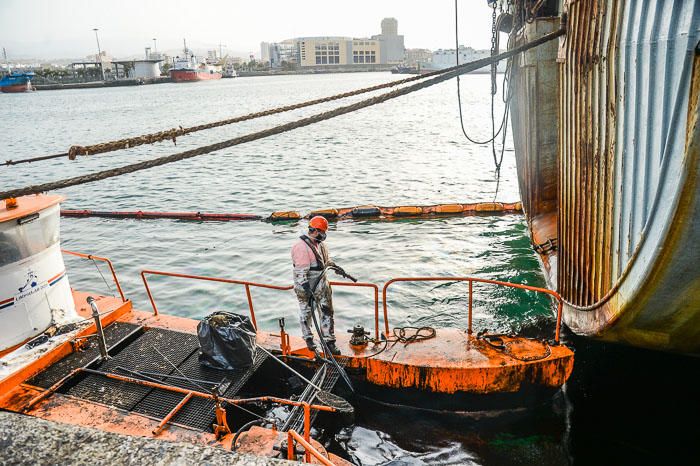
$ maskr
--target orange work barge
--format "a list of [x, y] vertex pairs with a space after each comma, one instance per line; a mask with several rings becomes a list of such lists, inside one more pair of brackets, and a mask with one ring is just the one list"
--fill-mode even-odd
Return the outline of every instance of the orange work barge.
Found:
[[[338, 365], [314, 358], [301, 337], [288, 334], [281, 319], [279, 330], [259, 329], [251, 291], [254, 287], [289, 293], [292, 287], [144, 269], [141, 274], [153, 310], [136, 310], [125, 295], [110, 259], [60, 249], [58, 241], [59, 196], [36, 195], [0, 204], [0, 251], [17, 251], [0, 257], [3, 284], [0, 289], [0, 313], [8, 311], [0, 337], [0, 408], [59, 422], [87, 426], [118, 433], [203, 444], [265, 456], [286, 458], [321, 464], [350, 464], [311, 438], [311, 425], [326, 429], [328, 419], [343, 419], [353, 408], [338, 395], [351, 396], [341, 378], [346, 371], [358, 395], [408, 403], [418, 402], [441, 409], [468, 410], [474, 405], [495, 407], [504, 402], [532, 403], [533, 397], [549, 397], [565, 383], [573, 369], [573, 352], [559, 341], [562, 302], [556, 292], [528, 286], [471, 277], [427, 277], [390, 279], [381, 287], [371, 283], [330, 282], [332, 287], [367, 287], [374, 293], [374, 328], [371, 333], [358, 328], [352, 335], [338, 333]], [[199, 364], [198, 320], [161, 314], [147, 278], [154, 275], [239, 285], [245, 290], [258, 348], [251, 368], [226, 373]], [[557, 306], [556, 327], [550, 340], [477, 332], [472, 327], [474, 285], [519, 288], [549, 295]], [[393, 285], [417, 281], [466, 282], [469, 295], [466, 329], [391, 327], [387, 299]], [[63, 263], [63, 254], [106, 263], [111, 272], [118, 297], [99, 296], [70, 288]], [[31, 246], [26, 240], [43, 231], [42, 244]], [[293, 366], [296, 383], [289, 382], [291, 374], [280, 364]]]

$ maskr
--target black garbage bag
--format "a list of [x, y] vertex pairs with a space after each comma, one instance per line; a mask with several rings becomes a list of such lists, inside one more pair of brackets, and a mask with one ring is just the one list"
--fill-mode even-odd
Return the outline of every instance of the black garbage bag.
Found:
[[202, 365], [212, 368], [223, 370], [245, 369], [252, 366], [256, 349], [256, 332], [249, 317], [225, 311], [215, 311], [203, 319], [198, 325], [197, 330], [200, 347], [199, 360]]

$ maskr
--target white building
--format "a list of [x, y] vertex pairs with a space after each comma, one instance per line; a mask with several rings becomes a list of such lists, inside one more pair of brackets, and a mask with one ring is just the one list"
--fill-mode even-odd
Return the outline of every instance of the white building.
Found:
[[271, 55], [270, 51], [271, 47], [272, 44], [271, 44], [267, 42], [261, 42], [260, 46], [261, 50], [260, 60], [264, 63], [267, 62], [271, 62]]
[[420, 63], [430, 63], [432, 59], [432, 52], [427, 49], [419, 49], [406, 49], [404, 57], [404, 64], [408, 66], [416, 66]]
[[155, 59], [148, 59], [144, 60], [133, 60], [133, 69], [129, 73], [129, 77], [138, 79], [141, 78], [155, 78], [161, 76], [160, 64], [161, 60]]
[[384, 18], [381, 23], [381, 34], [375, 35], [370, 38], [358, 38], [334, 36], [312, 37], [300, 37], [276, 43], [261, 42], [261, 58], [263, 62], [269, 61], [271, 68], [280, 68], [283, 62], [294, 63], [302, 67], [362, 66], [403, 63], [405, 54], [404, 37], [398, 34], [398, 21], [394, 18]]
[[403, 62], [405, 53], [404, 39], [404, 35], [398, 35], [398, 21], [394, 18], [384, 18], [381, 22], [381, 34], [372, 36], [372, 39], [380, 41], [380, 55], [382, 64], [397, 64]]

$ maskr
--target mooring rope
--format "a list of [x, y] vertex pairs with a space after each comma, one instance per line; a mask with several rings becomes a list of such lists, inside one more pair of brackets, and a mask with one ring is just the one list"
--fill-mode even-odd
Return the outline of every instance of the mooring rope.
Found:
[[191, 133], [264, 117], [347, 98], [383, 89], [397, 86], [447, 73], [456, 68], [452, 67], [398, 80], [358, 89], [330, 96], [289, 105], [265, 110], [209, 123], [188, 127], [180, 127], [143, 135], [95, 144], [86, 146], [74, 145], [66, 152], [17, 160], [8, 160], [3, 164], [7, 166], [66, 157], [73, 160], [80, 155], [92, 155], [127, 149], [142, 145], [171, 140], [175, 143], [177, 138]]
[[5, 199], [44, 192], [92, 182], [155, 167], [191, 158], [206, 154], [307, 126], [384, 102], [443, 82], [465, 73], [476, 70], [492, 63], [511, 57], [557, 38], [565, 33], [565, 29], [561, 29], [498, 55], [481, 59], [451, 68], [450, 72], [445, 72], [435, 77], [348, 105], [263, 130], [213, 144], [182, 152], [124, 166], [52, 182], [10, 190], [0, 192], [0, 199]]

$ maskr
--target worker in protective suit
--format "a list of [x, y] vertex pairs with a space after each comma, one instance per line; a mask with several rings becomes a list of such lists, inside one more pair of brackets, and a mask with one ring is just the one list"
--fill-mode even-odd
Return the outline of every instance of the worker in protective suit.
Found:
[[300, 305], [300, 322], [303, 336], [309, 349], [315, 352], [317, 351], [312, 331], [312, 310], [310, 299], [312, 290], [320, 312], [320, 325], [322, 335], [319, 335], [326, 343], [330, 352], [334, 354], [340, 354], [335, 342], [332, 298], [330, 284], [323, 273], [324, 267], [331, 264], [327, 247], [323, 242], [326, 238], [326, 234], [328, 227], [328, 222], [323, 216], [315, 216], [309, 222], [307, 234], [302, 234], [299, 240], [294, 245], [291, 252], [293, 264], [294, 288]]

